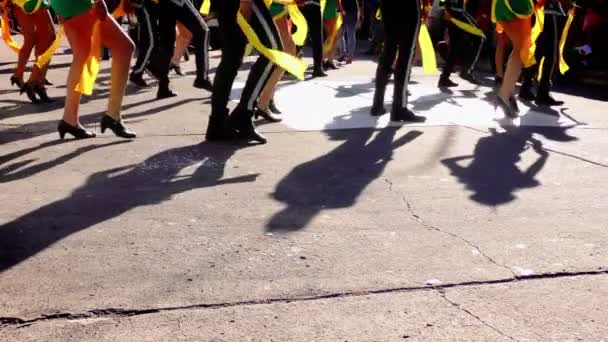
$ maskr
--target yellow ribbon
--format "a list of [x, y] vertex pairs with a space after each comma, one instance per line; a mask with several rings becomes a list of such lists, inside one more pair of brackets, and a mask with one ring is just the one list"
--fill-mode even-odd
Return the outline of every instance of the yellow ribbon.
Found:
[[438, 72], [436, 56], [433, 45], [427, 26], [422, 22], [419, 33], [418, 40], [420, 47], [423, 67], [423, 71], [427, 74], [432, 74]]
[[[210, 11], [210, 0], [204, 0], [202, 4], [200, 9], [200, 13], [205, 16], [209, 15]], [[219, 0], [221, 1], [223, 0]]]
[[531, 31], [531, 47], [530, 45], [528, 60], [526, 64], [528, 65], [532, 65], [536, 63], [535, 55], [536, 47], [537, 47], [536, 42], [538, 38], [544, 29], [544, 7], [536, 8], [536, 21], [534, 26]]
[[101, 41], [100, 23], [97, 19], [93, 27], [91, 39], [91, 51], [84, 66], [79, 83], [77, 85], [75, 90], [83, 94], [88, 95], [92, 94], [95, 83], [100, 67], [100, 55], [102, 46]]
[[562, 32], [559, 45], [559, 56], [560, 58], [559, 67], [561, 74], [565, 74], [569, 69], [569, 67], [566, 62], [563, 55], [563, 51], [566, 43], [570, 27], [574, 19], [575, 13], [573, 8], [571, 8], [568, 13], [568, 18], [565, 26]]
[[2, 38], [9, 48], [13, 51], [18, 54], [20, 52], [20, 48], [18, 44], [13, 40], [11, 35], [10, 33], [9, 22], [8, 11], [5, 9], [3, 12], [2, 20], [0, 23], [0, 27], [2, 34]]
[[308, 65], [298, 58], [279, 50], [270, 49], [264, 46], [255, 32], [241, 13], [237, 13], [237, 22], [243, 32], [254, 49], [255, 48], [261, 54], [267, 58], [273, 63], [293, 75], [300, 80], [304, 80], [304, 73]]
[[324, 55], [328, 55], [333, 51], [331, 51], [334, 46], [333, 47], [333, 42], [336, 40], [339, 33], [342, 27], [343, 23], [343, 18], [341, 14], [338, 14], [335, 27], [329, 35], [325, 42], [323, 49], [323, 51]]
[[538, 83], [539, 82], [542, 80], [542, 76], [543, 72], [542, 73], [544, 63], [545, 61], [545, 57], [542, 57], [540, 62], [539, 65], [537, 76]]
[[45, 67], [49, 62], [59, 45], [62, 37], [63, 35], [63, 29], [64, 31], [63, 25], [61, 25], [53, 42], [49, 47], [44, 53], [37, 57], [36, 62], [35, 62], [38, 67], [41, 68]]
[[482, 30], [473, 25], [470, 24], [457, 19], [452, 17], [449, 18], [450, 22], [451, 22], [456, 26], [462, 30], [471, 34], [481, 37], [485, 39], [485, 35]]
[[292, 36], [294, 43], [298, 46], [302, 46], [305, 44], [306, 38], [308, 34], [308, 27], [307, 20], [301, 12], [296, 4], [287, 5], [287, 10], [289, 15], [292, 22], [296, 27], [296, 32]]

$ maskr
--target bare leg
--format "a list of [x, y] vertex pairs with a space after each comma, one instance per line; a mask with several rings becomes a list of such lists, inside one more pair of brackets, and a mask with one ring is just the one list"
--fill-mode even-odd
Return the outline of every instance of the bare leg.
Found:
[[111, 82], [110, 95], [107, 114], [114, 119], [120, 121], [120, 112], [128, 78], [131, 60], [134, 50], [134, 44], [128, 36], [120, 27], [116, 21], [112, 17], [108, 16], [105, 20], [100, 22], [100, 30], [102, 38], [102, 44], [112, 50]]
[[171, 63], [179, 66], [181, 61], [192, 38], [192, 33], [183, 25], [178, 21], [176, 25], [178, 36], [177, 34], [176, 45]]
[[30, 16], [26, 14], [17, 6], [13, 6], [15, 15], [20, 26], [24, 41], [22, 46], [18, 55], [18, 59], [17, 66], [14, 72], [13, 76], [22, 81], [27, 63], [35, 44], [35, 28], [34, 23]]
[[500, 77], [504, 77], [504, 65], [505, 53], [508, 42], [508, 37], [503, 33], [497, 33], [497, 43], [495, 53], [495, 58], [496, 76]]
[[91, 50], [91, 38], [93, 26], [96, 19], [91, 9], [90, 11], [83, 13], [64, 22], [64, 30], [71, 47], [73, 55], [72, 63], [69, 70], [66, 85], [66, 95], [63, 120], [73, 126], [79, 126], [79, 107], [81, 94], [76, 91], [76, 87], [80, 80], [84, 66]]
[[[269, 103], [274, 95], [276, 88], [284, 73], [283, 68], [276, 68], [260, 96], [258, 99], [258, 108], [267, 112]], [[296, 53], [296, 47], [291, 35], [291, 27], [290, 20], [285, 17], [275, 19], [275, 23], [278, 29], [285, 52], [295, 56]]]
[[521, 73], [523, 62], [528, 58], [531, 36], [531, 25], [530, 18], [518, 19], [506, 22], [501, 22], [505, 30], [505, 32], [513, 44], [513, 50], [509, 58], [502, 85], [498, 94], [501, 99], [507, 103], [509, 99], [514, 93], [516, 83], [518, 80]]

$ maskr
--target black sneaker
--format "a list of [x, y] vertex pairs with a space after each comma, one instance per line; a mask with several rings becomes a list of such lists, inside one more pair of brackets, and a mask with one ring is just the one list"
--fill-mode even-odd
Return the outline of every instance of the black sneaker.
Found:
[[471, 83], [476, 85], [480, 84], [479, 80], [477, 80], [475, 76], [471, 73], [467, 72], [461, 72], [459, 77]]
[[518, 96], [520, 100], [529, 102], [534, 101], [536, 97], [534, 95], [529, 87], [521, 87]]
[[400, 110], [391, 112], [390, 120], [394, 122], [404, 122], [417, 123], [421, 123], [426, 121], [426, 118], [422, 116], [418, 116], [416, 115], [408, 109], [406, 108], [401, 108]]
[[130, 77], [129, 78], [130, 82], [140, 87], [148, 87], [148, 86], [147, 82], [143, 79], [143, 74], [141, 73], [131, 73]]
[[166, 87], [159, 87], [156, 98], [159, 100], [169, 98], [176, 97], [177, 95], [177, 93], [173, 92], [170, 88]]
[[312, 74], [312, 78], [323, 77], [327, 77], [328, 75], [321, 69], [315, 69]]
[[251, 140], [256, 141], [262, 144], [266, 144], [267, 140], [264, 136], [257, 131], [255, 126], [252, 120], [253, 112], [242, 110], [237, 108], [233, 112], [229, 117], [227, 121], [228, 127], [236, 131], [238, 138], [246, 140]]

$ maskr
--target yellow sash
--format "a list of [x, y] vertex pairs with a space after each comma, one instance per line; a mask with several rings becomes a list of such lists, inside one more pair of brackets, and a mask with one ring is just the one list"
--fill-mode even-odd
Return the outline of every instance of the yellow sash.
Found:
[[62, 37], [63, 35], [63, 29], [64, 31], [63, 25], [61, 25], [53, 42], [50, 46], [44, 53], [37, 57], [36, 62], [35, 62], [38, 67], [41, 68], [45, 67], [49, 62], [59, 45]]
[[254, 49], [255, 48], [261, 54], [267, 58], [273, 63], [293, 75], [300, 80], [304, 80], [304, 73], [308, 65], [296, 57], [288, 54], [282, 51], [270, 49], [264, 46], [255, 32], [241, 13], [237, 13], [237, 22], [243, 32]]
[[328, 37], [326, 40], [324, 45], [323, 50], [324, 55], [328, 55], [333, 51], [331, 51], [333, 47], [333, 43], [339, 34], [343, 24], [343, 16], [340, 14], [338, 14], [335, 27], [332, 32], [330, 32]]
[[294, 42], [298, 46], [304, 46], [306, 38], [308, 34], [308, 25], [306, 19], [300, 11], [298, 6], [295, 3], [287, 5], [287, 9], [292, 22], [297, 28], [296, 32], [292, 35]]
[[544, 29], [544, 6], [536, 9], [536, 21], [531, 31], [531, 45], [529, 51], [528, 61], [524, 64], [529, 65], [534, 65], [536, 62], [535, 56], [536, 46], [537, 48], [536, 42], [538, 38]]
[[471, 34], [481, 37], [485, 39], [485, 35], [482, 30], [481, 30], [475, 26], [465, 22], [459, 20], [452, 17], [450, 17], [450, 22], [451, 22], [456, 26], [462, 30]]
[[418, 38], [418, 42], [420, 46], [423, 67], [423, 71], [427, 74], [432, 74], [438, 72], [436, 56], [433, 45], [427, 26], [422, 22]]
[[[200, 9], [200, 13], [205, 16], [209, 15], [210, 11], [210, 0], [204, 0], [202, 4]], [[223, 0], [219, 0], [221, 1]]]
[[574, 8], [571, 8], [568, 13], [568, 18], [565, 26], [562, 32], [559, 45], [559, 58], [560, 56], [559, 68], [561, 73], [564, 74], [570, 69], [566, 62], [563, 55], [563, 51], [566, 43], [569, 31], [575, 15]]
[[0, 23], [0, 27], [2, 34], [2, 38], [9, 48], [13, 51], [18, 54], [20, 50], [20, 48], [18, 44], [12, 39], [12, 37], [10, 33], [9, 22], [8, 11], [5, 9], [3, 12], [2, 20]]

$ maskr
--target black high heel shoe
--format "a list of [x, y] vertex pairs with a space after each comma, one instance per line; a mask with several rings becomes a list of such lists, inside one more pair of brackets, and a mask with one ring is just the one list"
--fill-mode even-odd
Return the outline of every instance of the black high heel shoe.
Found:
[[511, 96], [509, 99], [509, 104], [516, 113], [518, 114], [520, 113], [520, 109], [519, 108], [518, 103], [514, 96]]
[[20, 91], [20, 95], [24, 93], [26, 93], [26, 94], [29, 99], [33, 104], [37, 104], [41, 101], [36, 97], [36, 93], [34, 89], [34, 86], [29, 82], [25, 82], [21, 88]]
[[14, 85], [15, 85], [21, 89], [22, 88], [24, 84], [23, 80], [15, 76], [11, 76], [10, 80], [11, 86]]
[[73, 136], [77, 139], [85, 139], [92, 138], [96, 137], [95, 133], [88, 131], [80, 126], [74, 127], [63, 120], [59, 122], [57, 129], [59, 134], [59, 135], [62, 140], [64, 139], [66, 134], [69, 134]]
[[496, 95], [495, 101], [494, 104], [495, 109], [500, 106], [506, 116], [510, 118], [517, 118], [518, 116], [516, 112], [512, 106], [503, 100], [500, 96]]
[[182, 71], [180, 66], [175, 64], [171, 64], [170, 69], [173, 70], [176, 74], [180, 76], [184, 76], [184, 73]]
[[266, 120], [273, 123], [281, 122], [283, 120], [282, 119], [274, 115], [267, 110], [259, 109], [260, 108], [256, 109], [254, 113], [254, 117], [256, 120], [260, 117], [261, 117]]
[[54, 102], [54, 100], [48, 96], [48, 95], [44, 86], [40, 85], [37, 85], [33, 87], [34, 92], [36, 93], [42, 102], [46, 103], [50, 103]]
[[274, 98], [273, 98], [269, 101], [268, 106], [269, 111], [275, 114], [282, 114], [282, 112], [278, 109], [274, 100]]
[[125, 126], [123, 124], [121, 120], [115, 120], [111, 117], [107, 115], [104, 115], [101, 120], [101, 130], [102, 134], [105, 133], [106, 129], [110, 129], [116, 136], [121, 137], [127, 139], [132, 139], [137, 137], [136, 133], [131, 131]]

